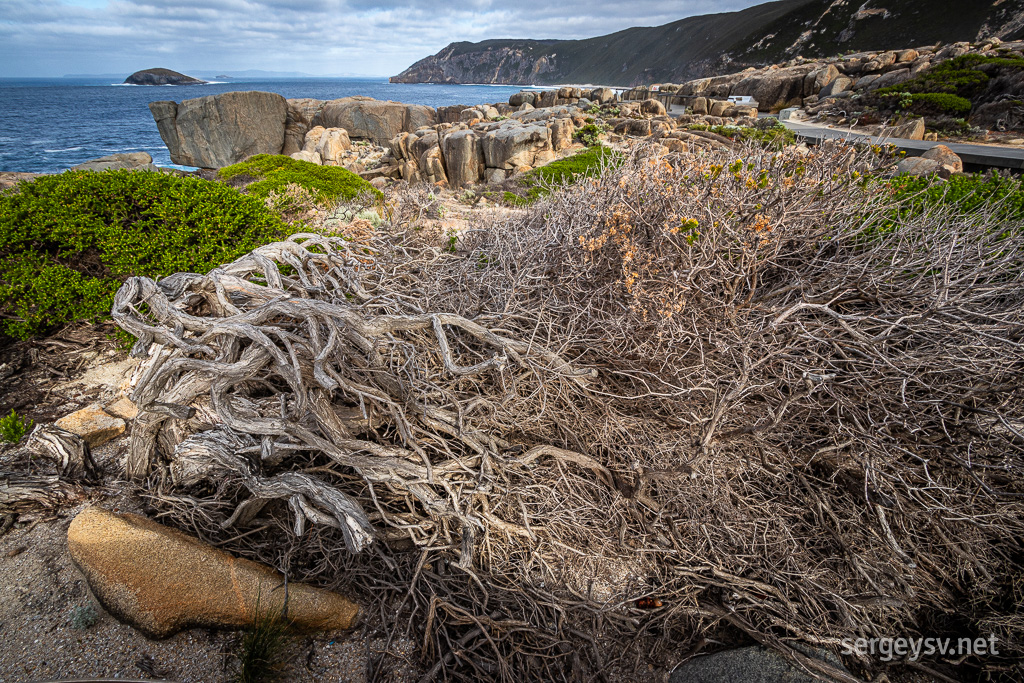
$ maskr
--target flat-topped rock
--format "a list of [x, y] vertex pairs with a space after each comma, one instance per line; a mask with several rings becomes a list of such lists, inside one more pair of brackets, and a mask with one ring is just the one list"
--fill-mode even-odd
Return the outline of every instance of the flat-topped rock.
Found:
[[129, 152], [127, 153], [117, 153], [84, 162], [72, 167], [72, 170], [80, 171], [82, 170], [93, 171], [120, 170], [124, 169], [131, 170], [159, 170], [154, 164], [151, 155], [146, 152]]

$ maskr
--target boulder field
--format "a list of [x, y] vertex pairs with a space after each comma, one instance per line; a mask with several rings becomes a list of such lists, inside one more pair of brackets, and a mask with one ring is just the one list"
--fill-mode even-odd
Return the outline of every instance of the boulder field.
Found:
[[[369, 179], [390, 178], [465, 186], [485, 180], [496, 181], [554, 160], [560, 152], [573, 145], [576, 134], [584, 126], [598, 122], [603, 132], [624, 136], [664, 136], [678, 126], [657, 99], [624, 103], [611, 88], [586, 90], [566, 87], [544, 92], [523, 91], [512, 95], [506, 103], [433, 107], [350, 96], [336, 100], [290, 99], [268, 92], [233, 92], [178, 102], [160, 101], [149, 104], [173, 163], [208, 168], [224, 167], [257, 154], [283, 154], [317, 164], [345, 166]], [[757, 109], [712, 99], [706, 101], [707, 123], [752, 122]], [[365, 154], [353, 151], [356, 144], [364, 147], [384, 146], [374, 168], [364, 172]]]
[[[900, 84], [947, 60], [971, 54], [1017, 58], [1024, 52], [1024, 43], [1000, 43], [994, 39], [982, 45], [960, 44], [857, 53], [820, 60], [793, 59], [785, 63], [676, 84], [667, 83], [635, 88], [619, 93], [609, 88], [561, 87], [543, 91], [522, 91], [499, 103], [434, 107], [352, 96], [334, 100], [290, 99], [268, 92], [234, 92], [188, 100], [154, 102], [149, 105], [174, 163], [209, 168], [226, 166], [257, 154], [283, 154], [318, 164], [344, 166], [370, 180], [391, 178], [463, 186], [480, 182], [497, 182], [555, 159], [580, 136], [590, 141], [605, 136], [646, 137], [679, 152], [693, 136], [676, 132], [693, 124], [753, 126], [759, 113], [799, 107], [809, 115], [826, 115], [855, 108], [854, 102], [881, 87]], [[970, 123], [981, 126], [994, 117], [1005, 127], [1020, 100], [1004, 98], [979, 105]], [[921, 140], [926, 134], [925, 120], [901, 114], [888, 122], [890, 136]]]

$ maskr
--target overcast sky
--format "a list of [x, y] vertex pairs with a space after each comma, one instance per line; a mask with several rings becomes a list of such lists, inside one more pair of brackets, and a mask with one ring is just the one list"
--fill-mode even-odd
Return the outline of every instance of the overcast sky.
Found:
[[570, 5], [551, 0], [310, 0], [301, 3], [287, 0], [0, 0], [0, 77], [58, 76], [70, 73], [129, 73], [143, 68], [163, 67], [185, 72], [200, 70], [234, 71], [249, 69], [304, 72], [316, 75], [393, 75], [453, 41], [499, 38], [586, 38], [636, 26], [655, 26], [693, 15], [738, 10], [762, 0], [598, 0]]

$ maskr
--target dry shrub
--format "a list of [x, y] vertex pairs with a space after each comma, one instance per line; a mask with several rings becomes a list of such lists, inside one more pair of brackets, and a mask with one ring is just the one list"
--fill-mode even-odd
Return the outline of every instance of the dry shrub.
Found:
[[288, 183], [283, 191], [271, 190], [264, 200], [265, 206], [279, 215], [283, 220], [292, 225], [314, 225], [322, 222], [327, 214], [327, 209], [310, 191], [295, 183]]
[[[214, 479], [149, 479], [153, 504], [184, 526], [202, 530], [236, 552], [270, 561], [292, 576], [358, 591], [393, 631], [418, 638], [429, 675], [461, 680], [585, 679], [647, 659], [669, 665], [709, 644], [753, 638], [814, 667], [789, 645], [799, 642], [834, 648], [850, 637], [998, 635], [1002, 655], [945, 669], [954, 676], [1019, 675], [1022, 511], [1022, 238], [1015, 226], [1001, 225], [996, 206], [967, 215], [941, 203], [918, 213], [900, 212], [887, 184], [860, 175], [890, 161], [876, 151], [824, 145], [808, 155], [757, 149], [676, 157], [639, 149], [618, 168], [471, 234], [464, 255], [381, 235], [372, 264], [329, 241], [268, 249], [206, 278], [154, 286], [133, 280], [119, 293], [116, 318], [167, 364], [142, 395], [145, 472], [165, 459], [220, 473]], [[374, 526], [369, 553], [338, 553], [362, 520]], [[251, 520], [249, 500], [265, 508], [250, 531], [224, 528]], [[328, 408], [357, 436], [332, 436]], [[369, 512], [346, 530], [347, 503]], [[199, 411], [191, 418], [172, 406], [181, 399]]]

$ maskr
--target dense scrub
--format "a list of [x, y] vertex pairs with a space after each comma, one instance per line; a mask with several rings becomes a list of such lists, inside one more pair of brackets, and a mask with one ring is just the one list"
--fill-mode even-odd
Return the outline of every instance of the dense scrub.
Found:
[[108, 316], [115, 292], [127, 276], [138, 275], [157, 277], [179, 272], [203, 272], [284, 234], [286, 225], [257, 198], [244, 196], [226, 185], [158, 172], [107, 171], [102, 173], [70, 172], [39, 178], [0, 196], [0, 334], [22, 339], [74, 320], [97, 320]]
[[[224, 306], [214, 282], [194, 283], [208, 310], [194, 328], [181, 328], [176, 307], [151, 305], [152, 283], [136, 280], [119, 293], [122, 324], [165, 342], [185, 376], [155, 377], [142, 396], [145, 447], [132, 456], [168, 518], [243, 555], [282, 563], [291, 577], [349, 587], [388, 616], [393, 634], [414, 632], [431, 675], [456, 680], [565, 680], [630, 669], [642, 658], [667, 666], [707, 648], [760, 641], [828, 675], [793, 644], [839, 649], [842, 639], [863, 636], [997, 637], [1001, 655], [952, 663], [932, 656], [924, 664], [959, 679], [1020, 678], [1024, 475], [1020, 375], [1024, 362], [1024, 236], [1017, 229], [1022, 185], [1008, 178], [884, 181], [874, 172], [895, 162], [883, 151], [825, 144], [809, 152], [745, 146], [682, 156], [644, 147], [572, 185], [555, 186], [529, 208], [474, 226], [456, 252], [439, 247], [434, 236], [395, 224], [357, 244], [299, 237], [237, 262], [233, 271], [250, 280], [240, 314]], [[222, 422], [176, 420], [147, 405], [183, 394], [197, 408], [217, 411]], [[851, 657], [845, 663], [869, 681], [903, 673], [902, 663]], [[221, 383], [210, 380], [208, 357], [224, 365]]]
[[1024, 177], [995, 172], [987, 175], [977, 174], [956, 174], [944, 183], [937, 183], [934, 178], [909, 176], [899, 176], [885, 182], [892, 190], [894, 199], [898, 200], [897, 209], [901, 215], [916, 214], [942, 207], [948, 207], [961, 214], [983, 211], [1004, 222], [1006, 227], [1019, 233], [1024, 222]]
[[710, 126], [706, 124], [692, 124], [686, 127], [691, 130], [708, 131], [739, 142], [753, 142], [761, 145], [780, 149], [785, 145], [795, 143], [796, 135], [782, 125], [774, 118], [765, 118], [758, 122], [758, 126], [746, 126], [724, 125]]
[[880, 89], [869, 95], [865, 101], [887, 111], [905, 111], [924, 116], [936, 116], [958, 118], [967, 117], [979, 99], [984, 100], [991, 83], [1002, 75], [1018, 73], [1024, 66], [1024, 59], [1013, 57], [995, 57], [976, 54], [968, 54], [939, 63], [907, 81]]
[[621, 154], [602, 145], [595, 145], [584, 151], [531, 170], [521, 176], [519, 182], [523, 189], [518, 193], [506, 192], [504, 198], [507, 202], [518, 205], [530, 205], [542, 197], [549, 195], [554, 188], [570, 184], [587, 177], [594, 177], [607, 168], [615, 165], [621, 161]]
[[257, 155], [245, 161], [219, 169], [218, 176], [226, 180], [235, 180], [244, 183], [246, 193], [265, 199], [273, 193], [282, 194], [287, 192], [289, 185], [297, 185], [313, 195], [318, 202], [325, 204], [351, 200], [363, 196], [378, 200], [382, 197], [381, 193], [364, 179], [344, 168], [331, 166], [323, 166], [281, 155]]

